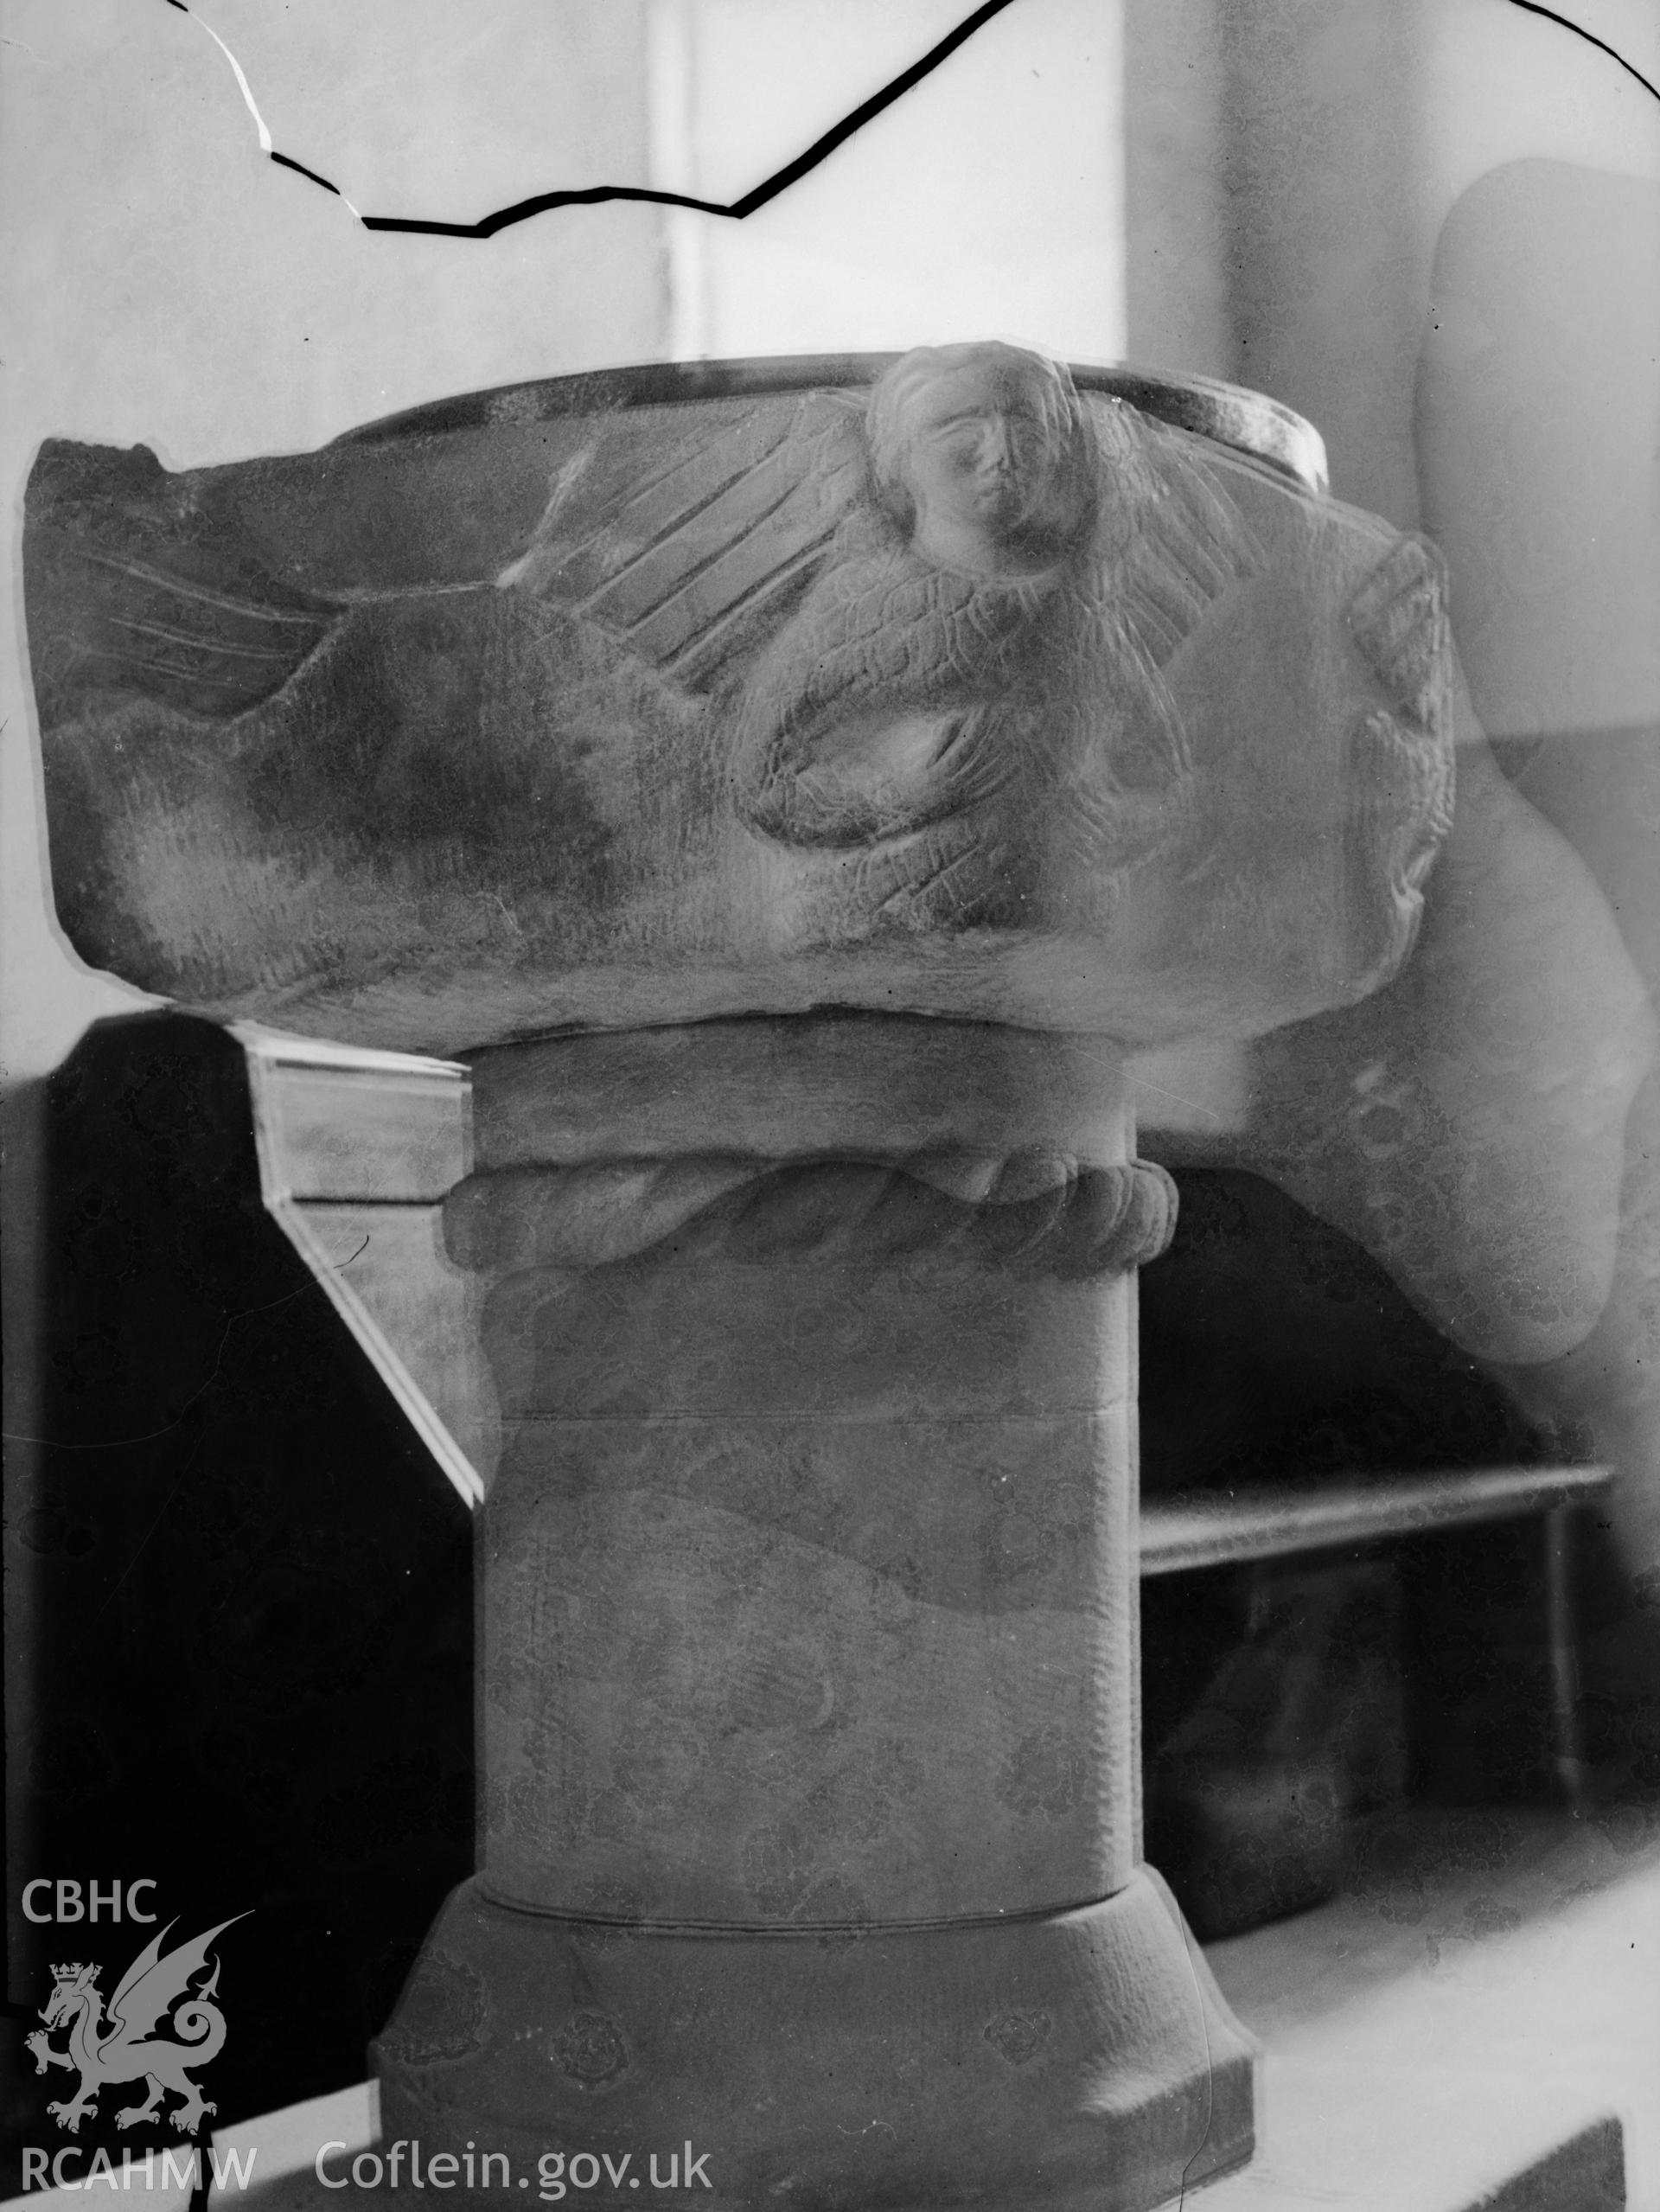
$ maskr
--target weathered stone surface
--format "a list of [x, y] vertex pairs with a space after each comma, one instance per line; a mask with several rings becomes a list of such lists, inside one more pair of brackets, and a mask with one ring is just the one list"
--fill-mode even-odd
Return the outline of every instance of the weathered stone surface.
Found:
[[1173, 1193], [1163, 1172], [1128, 1160], [1121, 1082], [1095, 1041], [888, 1015], [769, 1019], [573, 1039], [482, 1054], [475, 1072], [475, 1170], [445, 1201], [448, 1252], [479, 1278], [502, 1446], [484, 1509], [483, 1884], [499, 1902], [601, 1919], [736, 1928], [872, 1928], [1065, 1908], [1122, 1889], [1135, 1858], [1130, 1269], [1159, 1252], [1173, 1224]]
[[490, 1380], [475, 1427], [501, 1437], [482, 1512], [482, 1868], [449, 1906], [379, 2050], [386, 2127], [439, 2145], [628, 2149], [691, 2134], [730, 2164], [711, 2202], [1146, 2207], [1248, 2152], [1252, 2058], [1136, 1851], [1133, 1272], [1170, 1234], [1173, 1186], [1131, 1152], [1124, 1045], [1193, 1030], [1247, 1034], [1359, 998], [1401, 966], [1451, 802], [1446, 628], [1434, 557], [1278, 470], [1006, 346], [969, 346], [723, 396], [698, 372], [582, 380], [397, 422], [314, 456], [166, 478], [149, 457], [49, 449], [30, 493], [29, 602], [61, 914], [86, 955], [201, 1006], [369, 1042], [473, 1050], [473, 1164], [442, 1200], [448, 1261], [468, 1272]]
[[[1249, 2151], [1252, 2057], [1137, 1857], [1132, 1269], [1161, 1250], [1174, 1220], [1169, 1179], [1129, 1157], [1120, 1055], [1099, 1039], [899, 1015], [842, 1013], [584, 1035], [487, 1051], [474, 1062], [474, 1168], [444, 1201], [447, 1251], [478, 1282], [502, 1448], [482, 1513], [482, 1870], [452, 1901], [376, 2054], [387, 2125], [429, 2144], [639, 2145], [674, 2126], [720, 2148], [718, 2202], [757, 2206], [792, 2174], [820, 2202], [1148, 2203]], [[489, 1996], [474, 2042], [436, 2058], [430, 2016], [449, 2022], [463, 1966]]]
[[[738, 2212], [795, 2198], [833, 2212], [971, 2204], [992, 2212], [1134, 2212], [1164, 2202], [1250, 2155], [1253, 2045], [1231, 2017], [1159, 1877], [1143, 1870], [1114, 1897], [1078, 1910], [1006, 1921], [825, 1935], [635, 1930], [510, 1912], [471, 1883], [453, 1894], [395, 2021], [375, 2049], [383, 2138], [461, 2153], [468, 2142], [508, 2153], [513, 2173], [535, 2173], [548, 2150], [632, 2158], [645, 2188], [654, 2151], [666, 2183], [669, 2155], [706, 2154], [696, 2196], [715, 2212]], [[495, 1993], [488, 2010], [475, 2009], [478, 1987]]]
[[86, 958], [201, 1009], [398, 1049], [453, 1051], [575, 1025], [617, 1026], [838, 1002], [1158, 1039], [1190, 1030], [1246, 1034], [1365, 994], [1400, 965], [1451, 795], [1440, 577], [1427, 551], [1275, 471], [1006, 347], [906, 355], [867, 393], [857, 363], [834, 385], [721, 398], [662, 370], [533, 387], [492, 421], [440, 407], [308, 455], [167, 476], [148, 452], [48, 445], [32, 477], [25, 534], [30, 649], [42, 714], [59, 912]]

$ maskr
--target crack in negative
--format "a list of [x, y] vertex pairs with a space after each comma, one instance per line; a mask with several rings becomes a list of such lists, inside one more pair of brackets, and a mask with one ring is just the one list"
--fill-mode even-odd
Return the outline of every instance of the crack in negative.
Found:
[[[366, 230], [482, 240], [540, 214], [567, 207], [624, 201], [682, 208], [740, 221], [760, 209], [820, 164], [833, 152], [937, 67], [1012, 0], [986, 0], [920, 59], [817, 139], [792, 161], [735, 201], [726, 204], [649, 188], [606, 185], [552, 191], [517, 202], [471, 224], [423, 219], [363, 215], [337, 186], [314, 169], [275, 149], [242, 70], [224, 42], [201, 17], [196, 17], [230, 62], [268, 158], [341, 199]], [[1536, 0], [1509, 0], [1511, 5], [1561, 26], [1608, 56], [1657, 100], [1660, 89], [1611, 44]], [[168, 0], [166, 3], [188, 15], [194, 13], [182, 0]]]
[[1555, 23], [1577, 35], [1612, 60], [1657, 99], [1660, 99], [1660, 89], [1614, 48], [1578, 23], [1539, 3], [1539, 0], [1510, 0], [1510, 4]]
[[[517, 223], [562, 208], [622, 201], [677, 208], [740, 221], [760, 209], [820, 164], [828, 156], [936, 68], [1012, 0], [986, 0], [922, 58], [835, 125], [782, 169], [732, 203], [719, 203], [685, 195], [640, 187], [607, 185], [549, 191], [499, 210], [474, 223], [361, 214], [339, 187], [308, 166], [275, 149], [241, 67], [223, 42], [201, 18], [196, 17], [230, 62], [268, 158], [341, 199], [363, 227], [370, 231], [485, 240]], [[1509, 0], [1509, 4], [1557, 24], [1607, 55], [1657, 100], [1660, 90], [1617, 49], [1580, 24], [1534, 0]], [[168, 0], [166, 3], [188, 15], [194, 13], [182, 0]]]
[[[916, 61], [849, 113], [782, 168], [732, 203], [718, 203], [680, 194], [639, 187], [606, 185], [546, 192], [497, 211], [473, 224], [361, 214], [337, 186], [315, 170], [276, 150], [242, 70], [224, 43], [201, 16], [195, 17], [229, 61], [259, 134], [261, 149], [271, 161], [300, 175], [342, 200], [366, 230], [482, 240], [540, 214], [570, 206], [627, 201], [682, 208], [739, 221], [760, 209], [820, 164], [833, 151], [930, 74], [1013, 0], [986, 0]], [[167, 0], [182, 13], [193, 14], [183, 0]]]

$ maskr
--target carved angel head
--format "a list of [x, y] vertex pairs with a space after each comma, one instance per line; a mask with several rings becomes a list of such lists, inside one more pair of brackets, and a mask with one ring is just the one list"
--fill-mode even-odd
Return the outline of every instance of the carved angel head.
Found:
[[1020, 348], [991, 342], [913, 349], [892, 366], [872, 388], [866, 425], [874, 488], [878, 502], [918, 549], [942, 566], [980, 573], [1031, 572], [1052, 566], [1075, 547], [1092, 513], [1095, 490], [1091, 444], [1082, 409], [1065, 367]]

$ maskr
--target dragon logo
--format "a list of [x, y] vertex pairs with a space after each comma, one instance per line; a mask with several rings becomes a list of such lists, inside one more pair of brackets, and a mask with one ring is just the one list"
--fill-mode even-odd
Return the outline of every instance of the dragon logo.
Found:
[[[169, 1922], [130, 1965], [110, 2001], [106, 2019], [95, 1965], [73, 1962], [54, 1966], [54, 1990], [39, 2015], [46, 2025], [25, 2039], [41, 2075], [54, 2066], [80, 2072], [80, 2087], [72, 2100], [51, 2102], [47, 2110], [61, 2126], [76, 2133], [82, 2117], [97, 2113], [95, 2100], [103, 2086], [144, 2081], [147, 2100], [116, 2113], [116, 2125], [124, 2129], [158, 2116], [163, 2099], [169, 2092], [184, 2100], [169, 2115], [175, 2128], [194, 2135], [204, 2116], [216, 2111], [185, 2069], [202, 2068], [220, 2053], [226, 2037], [226, 2019], [215, 2002], [220, 1968], [215, 1958], [208, 1980], [193, 1992], [188, 1985], [209, 1965], [209, 1946], [233, 1921], [227, 1921], [163, 1955], [161, 1947], [175, 1922]], [[54, 2049], [49, 2036], [61, 2028], [67, 2031], [67, 2050]], [[151, 2033], [162, 2020], [182, 2040], [175, 2042]]]

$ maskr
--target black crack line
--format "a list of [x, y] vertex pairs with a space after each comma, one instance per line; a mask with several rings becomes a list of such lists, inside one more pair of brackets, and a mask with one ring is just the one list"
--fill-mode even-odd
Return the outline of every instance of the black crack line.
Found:
[[1660, 89], [1612, 47], [1576, 22], [1539, 3], [1539, 0], [1510, 0], [1510, 3], [1523, 10], [1554, 22], [1573, 33], [1613, 60], [1653, 97], [1660, 100]]
[[[273, 149], [269, 157], [272, 162], [295, 171], [337, 197], [343, 197], [335, 185], [303, 164]], [[182, 5], [182, 0], [171, 0], [171, 5]]]
[[[488, 239], [511, 226], [561, 208], [624, 201], [681, 208], [739, 221], [757, 212], [815, 169], [835, 150], [923, 80], [1014, 0], [986, 0], [922, 57], [762, 183], [730, 204], [640, 187], [607, 186], [559, 190], [539, 195], [495, 212], [475, 223], [454, 223], [421, 219], [362, 215], [335, 184], [301, 163], [275, 150], [242, 72], [221, 39], [197, 17], [229, 60], [259, 133], [262, 149], [271, 161], [295, 172], [342, 200], [367, 230], [465, 239]], [[192, 14], [183, 0], [167, 0], [178, 11]]]

